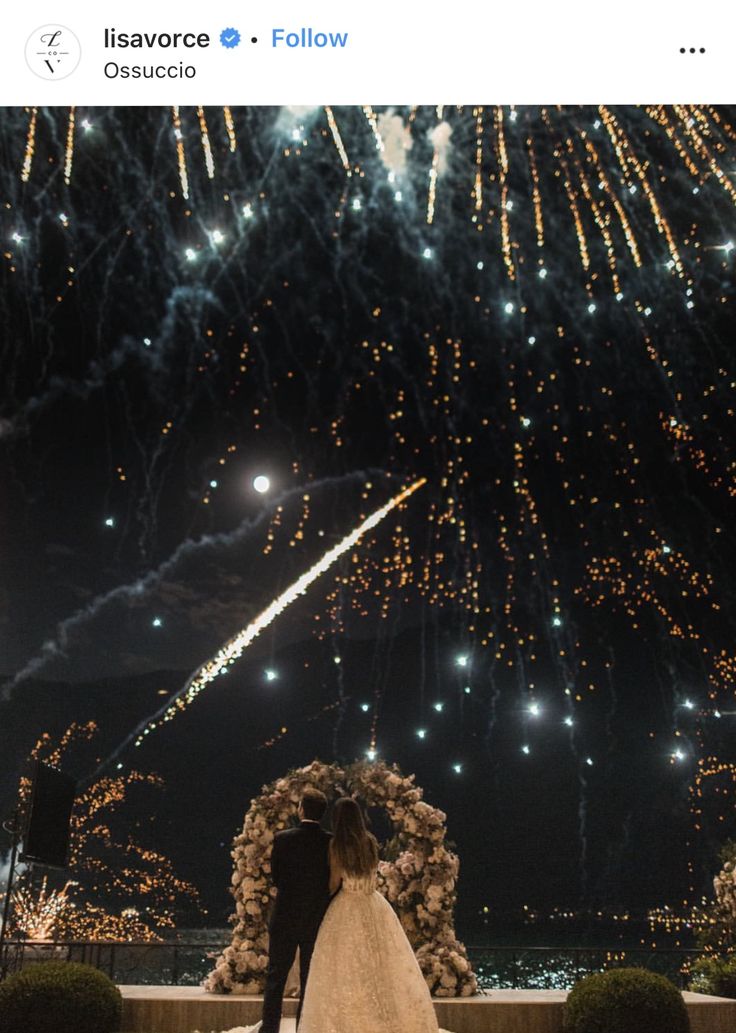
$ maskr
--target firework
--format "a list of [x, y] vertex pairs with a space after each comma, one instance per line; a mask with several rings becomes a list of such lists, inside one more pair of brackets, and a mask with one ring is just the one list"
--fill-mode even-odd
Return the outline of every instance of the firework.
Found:
[[399, 507], [426, 483], [426, 478], [420, 478], [404, 489], [364, 520], [348, 535], [324, 554], [322, 558], [285, 590], [261, 613], [241, 631], [224, 645], [217, 654], [200, 667], [189, 679], [183, 688], [154, 716], [144, 722], [141, 727], [129, 736], [106, 762], [108, 764], [117, 758], [131, 740], [136, 747], [142, 744], [146, 736], [162, 725], [172, 720], [195, 700], [208, 684], [234, 664], [255, 639], [289, 606], [294, 602], [342, 556], [355, 546], [366, 533], [375, 527], [393, 510]]
[[[599, 809], [611, 806], [605, 780], [634, 790], [630, 766], [611, 757], [612, 740], [642, 759], [641, 785], [662, 777], [692, 790], [692, 873], [724, 823], [734, 673], [730, 520], [736, 482], [732, 443], [734, 376], [732, 351], [736, 142], [731, 111], [705, 106], [323, 108], [298, 114], [260, 109], [98, 112], [94, 132], [77, 136], [68, 188], [63, 185], [70, 112], [11, 112], [1, 128], [14, 164], [5, 178], [5, 382], [10, 386], [0, 434], [16, 453], [16, 477], [32, 497], [22, 448], [51, 448], [44, 434], [58, 408], [82, 398], [99, 431], [116, 424], [109, 457], [99, 451], [95, 496], [82, 504], [105, 531], [100, 569], [113, 570], [120, 557], [152, 572], [182, 544], [238, 525], [244, 497], [267, 454], [298, 498], [276, 501], [238, 554], [276, 597], [284, 571], [306, 569], [343, 514], [309, 486], [348, 470], [431, 471], [422, 504], [386, 518], [384, 534], [323, 574], [326, 591], [314, 614], [314, 648], [339, 656], [339, 643], [371, 640], [375, 658], [355, 723], [339, 666], [325, 681], [339, 753], [377, 747], [407, 698], [408, 730], [392, 740], [415, 762], [419, 744], [444, 739], [449, 779], [499, 771], [500, 795], [551, 757], [569, 772], [576, 796], [581, 880], [607, 869]], [[166, 612], [161, 581], [143, 578], [139, 592], [118, 595], [120, 654], [158, 658], [184, 607]], [[205, 665], [151, 720], [155, 728], [181, 711], [251, 641], [249, 628]], [[42, 662], [84, 666], [88, 650], [71, 622]], [[406, 629], [413, 674], [397, 684], [392, 646]], [[73, 364], [47, 326], [58, 318], [81, 342]], [[234, 588], [227, 614], [234, 628], [252, 584], [250, 572]], [[95, 649], [109, 631], [93, 612], [84, 641]], [[191, 666], [219, 640], [212, 626], [186, 658]], [[378, 477], [361, 494], [361, 514], [379, 506]], [[207, 610], [194, 576], [174, 585]], [[298, 719], [279, 715], [273, 726], [298, 737]], [[222, 544], [222, 566], [236, 583], [235, 563]], [[81, 310], [93, 313], [93, 329], [76, 324]]]
[[68, 880], [60, 890], [48, 889], [48, 877], [44, 877], [40, 890], [36, 894], [30, 887], [22, 886], [12, 893], [13, 925], [18, 933], [30, 940], [47, 940], [52, 939], [57, 929], [74, 906], [68, 892], [75, 884]]
[[[126, 822], [121, 823], [119, 837], [115, 830], [119, 812], [125, 810], [131, 790], [143, 786], [161, 789], [164, 783], [156, 776], [132, 771], [123, 776], [99, 779], [88, 786], [76, 799], [70, 826], [69, 879], [61, 889], [50, 889], [46, 878], [38, 892], [30, 885], [20, 886], [14, 897], [14, 921], [19, 931], [33, 939], [68, 938], [91, 939], [157, 939], [161, 929], [174, 927], [181, 906], [197, 906], [198, 895], [193, 886], [177, 876], [170, 858], [136, 840]], [[95, 737], [98, 730], [94, 721], [83, 725], [71, 724], [57, 743], [47, 732], [39, 738], [30, 756], [56, 766], [65, 761], [74, 747]], [[23, 779], [20, 788], [20, 800], [28, 802], [29, 782]]]

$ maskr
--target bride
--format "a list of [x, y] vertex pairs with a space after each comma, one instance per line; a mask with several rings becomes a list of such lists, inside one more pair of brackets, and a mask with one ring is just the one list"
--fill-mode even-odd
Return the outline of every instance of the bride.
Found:
[[334, 895], [320, 927], [310, 967], [298, 1033], [440, 1033], [428, 988], [407, 938], [392, 907], [376, 889], [378, 845], [374, 836], [366, 829], [360, 807], [354, 799], [342, 798], [336, 802], [333, 815], [334, 835], [329, 848], [330, 890]]

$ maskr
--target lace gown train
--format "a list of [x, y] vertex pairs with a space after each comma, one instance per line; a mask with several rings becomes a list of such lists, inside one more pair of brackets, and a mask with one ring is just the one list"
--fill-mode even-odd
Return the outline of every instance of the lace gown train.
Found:
[[348, 876], [343, 879], [342, 889], [333, 899], [321, 924], [311, 963], [302, 1014], [297, 1033], [440, 1033], [428, 988], [407, 938], [396, 915], [388, 902], [375, 889], [375, 876], [357, 878]]

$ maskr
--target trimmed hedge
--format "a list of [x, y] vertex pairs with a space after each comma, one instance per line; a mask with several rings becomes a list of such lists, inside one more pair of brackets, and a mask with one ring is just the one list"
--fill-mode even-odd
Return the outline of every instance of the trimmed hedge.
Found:
[[0, 985], [0, 1033], [114, 1033], [119, 1030], [122, 1013], [122, 999], [118, 988], [105, 974], [90, 966], [72, 962], [50, 961], [35, 964], [11, 976]]
[[689, 1033], [690, 1025], [687, 1011], [681, 994], [674, 985], [661, 975], [639, 968], [619, 968], [589, 976], [576, 983], [567, 999], [564, 1015], [564, 1033]]
[[690, 988], [694, 991], [729, 998], [736, 998], [736, 955], [720, 956], [711, 955], [699, 958], [694, 964], [691, 971]]

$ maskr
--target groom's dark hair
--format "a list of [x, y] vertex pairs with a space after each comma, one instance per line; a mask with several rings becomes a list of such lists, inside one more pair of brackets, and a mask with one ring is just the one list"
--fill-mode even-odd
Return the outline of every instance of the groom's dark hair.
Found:
[[327, 808], [327, 799], [324, 793], [314, 788], [309, 787], [304, 790], [302, 795], [301, 802], [304, 818], [320, 822]]

